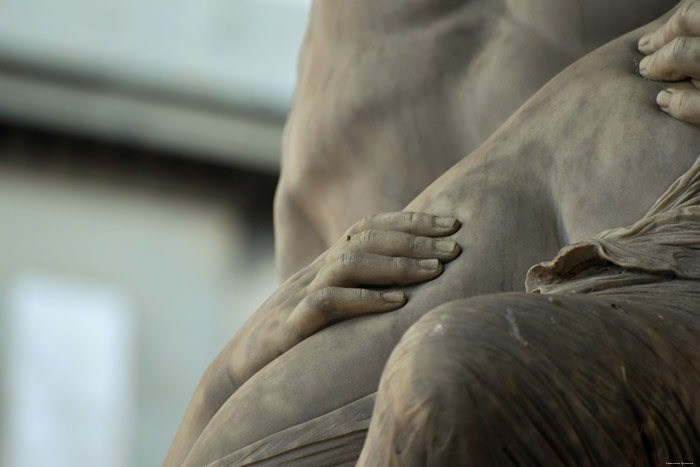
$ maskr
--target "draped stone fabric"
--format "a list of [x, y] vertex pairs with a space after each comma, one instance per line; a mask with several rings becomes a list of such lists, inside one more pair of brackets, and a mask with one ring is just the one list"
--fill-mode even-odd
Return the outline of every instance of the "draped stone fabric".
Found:
[[335, 466], [351, 466], [355, 464], [364, 443], [375, 399], [374, 393], [330, 413], [274, 434], [236, 451], [210, 464], [209, 467], [217, 467], [251, 465], [260, 466], [294, 466], [298, 467]]
[[[673, 280], [700, 281], [700, 160], [699, 160], [667, 190], [642, 219], [629, 227], [612, 229], [596, 235], [593, 239], [563, 248], [554, 260], [530, 268], [526, 281], [527, 292], [544, 293], [589, 293], [637, 284], [661, 283]], [[699, 286], [693, 283], [667, 285], [672, 288], [685, 287], [694, 288]]]

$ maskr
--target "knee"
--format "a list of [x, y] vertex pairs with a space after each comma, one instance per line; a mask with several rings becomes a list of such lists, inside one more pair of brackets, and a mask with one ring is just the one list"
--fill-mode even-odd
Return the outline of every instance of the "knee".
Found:
[[425, 373], [434, 377], [437, 373], [451, 379], [455, 373], [466, 368], [476, 369], [490, 367], [497, 355], [508, 353], [524, 357], [540, 349], [542, 333], [546, 333], [548, 327], [556, 324], [563, 310], [557, 310], [557, 317], [552, 316], [551, 309], [553, 305], [547, 297], [517, 293], [509, 293], [477, 297], [449, 302], [433, 310], [413, 325], [404, 335], [387, 364], [387, 374], [393, 370], [402, 372], [409, 368], [416, 378]]
[[409, 329], [393, 353], [384, 371], [366, 449], [392, 449], [387, 454], [395, 465], [436, 465], [507, 464], [510, 460], [501, 457], [508, 446], [517, 445], [539, 430], [536, 420], [551, 410], [540, 398], [548, 391], [546, 380], [541, 374], [541, 362], [549, 357], [543, 350], [542, 336], [547, 335], [547, 307], [552, 305], [546, 297], [518, 294], [504, 294], [450, 302], [432, 311]]

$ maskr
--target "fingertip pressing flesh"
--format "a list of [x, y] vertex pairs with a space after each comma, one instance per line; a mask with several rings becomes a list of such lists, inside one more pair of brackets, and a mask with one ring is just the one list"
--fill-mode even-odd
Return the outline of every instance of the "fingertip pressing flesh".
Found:
[[311, 290], [319, 290], [326, 287], [388, 286], [395, 285], [411, 285], [431, 280], [439, 276], [443, 271], [442, 263], [437, 258], [427, 259], [417, 259], [401, 257], [396, 257], [367, 253], [345, 252], [340, 259], [321, 269], [309, 286]]
[[671, 102], [672, 96], [672, 89], [666, 89], [659, 92], [657, 96], [656, 101], [659, 106], [662, 110], [667, 110]]
[[304, 339], [326, 327], [334, 322], [368, 314], [392, 311], [402, 307], [407, 301], [404, 292], [400, 291], [380, 292], [366, 289], [333, 287], [328, 287], [309, 295], [299, 303], [288, 319], [288, 323], [295, 331], [299, 339]]
[[418, 261], [418, 265], [423, 269], [431, 271], [437, 270], [440, 268], [441, 264], [439, 260], [437, 259], [423, 259], [425, 260], [420, 260]]
[[460, 226], [460, 222], [456, 218], [446, 217], [436, 217], [432, 220], [436, 226], [447, 229], [452, 231], [456, 231]]
[[447, 256], [438, 258], [444, 262], [448, 262], [451, 261], [457, 257], [462, 252], [461, 248], [459, 244], [453, 241], [440, 240], [435, 242], [434, 249]]
[[350, 236], [336, 245], [338, 252], [350, 251], [354, 252], [379, 254], [387, 256], [413, 258], [419, 259], [428, 258], [436, 258], [444, 262], [450, 262], [459, 255], [461, 249], [457, 243], [451, 240], [431, 237], [419, 236], [403, 232], [374, 230], [367, 230]]
[[693, 89], [674, 89], [670, 88], [660, 91], [656, 98], [657, 103], [662, 110], [671, 116], [679, 120], [698, 125], [700, 125], [700, 91]]
[[696, 36], [700, 35], [700, 1], [696, 0], [686, 0], [684, 4], [675, 12], [667, 22], [654, 32], [648, 33], [642, 36], [638, 42], [638, 50], [642, 53], [646, 55], [656, 52], [675, 39], [684, 36]]
[[406, 297], [403, 291], [393, 291], [391, 292], [386, 292], [381, 294], [382, 297], [386, 302], [395, 304], [396, 303], [404, 304], [406, 301]]
[[456, 219], [451, 217], [439, 216], [424, 213], [400, 211], [402, 212], [382, 213], [368, 216], [363, 219], [352, 226], [347, 233], [347, 235], [352, 235], [365, 230], [373, 230], [396, 231], [425, 236], [434, 237], [450, 235], [457, 231], [462, 224]]
[[652, 53], [653, 51], [651, 47], [651, 38], [653, 35], [653, 33], [648, 33], [643, 35], [638, 42], [638, 51], [646, 55]]
[[677, 37], [657, 51], [652, 54], [645, 57], [639, 62], [639, 74], [648, 79], [659, 81], [678, 81], [690, 78], [696, 78], [700, 77], [700, 62], [698, 58], [700, 55], [700, 37]]

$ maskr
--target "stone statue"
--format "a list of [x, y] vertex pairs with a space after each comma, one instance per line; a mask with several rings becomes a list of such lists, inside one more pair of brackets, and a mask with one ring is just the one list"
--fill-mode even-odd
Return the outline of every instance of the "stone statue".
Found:
[[204, 373], [164, 463], [168, 465], [337, 465], [498, 465], [647, 464], [700, 460], [700, 406], [694, 398], [700, 382], [700, 329], [694, 316], [700, 304], [698, 164], [700, 129], [686, 122], [700, 122], [700, 95], [690, 80], [672, 85], [652, 80], [699, 78], [700, 1], [604, 0], [590, 1], [383, 0], [315, 1], [300, 61], [300, 80], [284, 140], [283, 169], [276, 200], [277, 253], [282, 286], [242, 328]]

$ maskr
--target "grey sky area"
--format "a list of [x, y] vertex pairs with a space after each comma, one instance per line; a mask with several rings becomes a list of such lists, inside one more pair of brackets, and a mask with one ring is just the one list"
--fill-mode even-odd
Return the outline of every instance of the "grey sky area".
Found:
[[132, 81], [181, 91], [215, 96], [220, 99], [283, 111], [288, 104], [293, 88], [295, 59], [305, 26], [308, 2], [301, 0], [211, 0], [194, 2], [181, 0], [151, 0], [147, 2], [136, 0], [65, 0], [49, 2], [42, 0], [6, 0], [0, 3], [0, 45], [2, 52], [50, 66], [81, 71], [110, 79]]
[[[124, 141], [232, 159], [241, 158], [243, 163], [269, 167], [276, 166], [281, 125], [290, 104], [295, 78], [296, 56], [303, 37], [310, 2], [306, 0], [208, 0], [195, 2], [180, 0], [59, 0], [5, 0], [0, 3], [0, 96], [0, 114], [50, 126], [54, 125]], [[75, 89], [66, 83], [86, 82], [91, 85]], [[240, 134], [249, 135], [246, 142], [239, 138]]]

